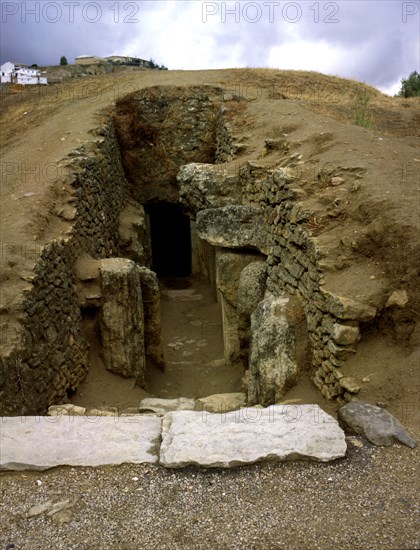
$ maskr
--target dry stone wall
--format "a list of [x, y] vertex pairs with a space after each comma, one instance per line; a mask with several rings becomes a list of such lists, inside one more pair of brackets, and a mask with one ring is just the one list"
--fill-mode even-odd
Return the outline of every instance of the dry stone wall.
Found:
[[263, 177], [257, 167], [250, 162], [242, 171], [243, 190], [244, 202], [263, 208], [265, 224], [268, 235], [268, 270], [267, 287], [269, 291], [278, 296], [285, 293], [299, 297], [305, 312], [311, 348], [311, 360], [314, 371], [313, 381], [325, 397], [343, 400], [351, 398], [351, 393], [358, 389], [353, 382], [342, 375], [340, 371], [346, 360], [355, 353], [355, 346], [360, 338], [360, 323], [371, 321], [375, 316], [376, 312], [374, 308], [328, 292], [324, 287], [324, 279], [322, 269], [322, 261], [325, 256], [322, 240], [311, 235], [309, 221], [313, 216], [313, 212], [305, 207], [303, 199], [305, 193], [299, 186], [298, 181], [289, 175], [287, 169], [277, 169]]
[[[181, 201], [186, 209], [196, 218], [199, 237], [218, 249], [216, 256], [216, 270], [220, 272], [218, 262], [230, 248], [236, 248], [238, 254], [248, 254], [251, 248], [266, 256], [267, 279], [266, 283], [268, 295], [274, 300], [293, 297], [294, 308], [297, 300], [304, 315], [306, 327], [304, 335], [300, 323], [291, 323], [291, 332], [295, 332], [295, 345], [299, 348], [299, 337], [309, 340], [313, 382], [326, 398], [348, 401], [359, 388], [355, 381], [342, 375], [340, 369], [348, 358], [353, 357], [361, 332], [360, 327], [373, 320], [376, 314], [375, 308], [331, 291], [325, 283], [324, 268], [335, 254], [336, 242], [329, 242], [328, 235], [316, 234], [317, 213], [306, 192], [299, 184], [299, 178], [293, 169], [297, 161], [291, 154], [290, 161], [284, 163], [282, 168], [270, 169], [257, 162], [249, 161], [240, 168], [230, 199], [226, 199], [224, 190], [231, 175], [223, 166], [217, 170], [209, 165], [189, 165], [182, 167], [178, 177]], [[251, 344], [248, 350], [248, 362], [253, 366], [248, 376], [249, 398], [251, 402], [261, 401], [261, 396], [264, 392], [264, 404], [270, 404], [270, 395], [279, 398], [296, 376], [298, 368], [294, 369], [287, 383], [273, 381], [270, 388], [269, 376], [261, 386], [260, 359]], [[229, 348], [236, 349], [238, 334], [241, 341], [241, 358], [246, 365], [246, 346], [253, 336], [248, 333], [252, 312], [242, 315], [239, 322], [235, 305], [233, 317], [225, 311], [224, 330], [230, 334]], [[231, 129], [222, 112], [219, 121], [216, 161], [221, 163], [233, 161], [237, 147], [231, 134]], [[305, 359], [305, 349], [297, 350], [296, 357]], [[250, 211], [255, 213], [255, 223], [251, 224]], [[247, 239], [247, 228], [253, 240]]]
[[69, 171], [73, 174], [71, 183], [73, 195], [66, 207], [66, 219], [71, 222], [67, 235], [44, 246], [34, 268], [31, 282], [19, 306], [19, 326], [16, 345], [0, 358], [0, 414], [31, 414], [44, 412], [50, 404], [65, 400], [67, 390], [76, 388], [86, 374], [88, 366], [87, 360], [88, 344], [84, 336], [74, 266], [79, 256], [85, 252], [95, 259], [109, 257], [117, 255], [119, 243], [119, 215], [128, 199], [128, 188], [121, 163], [120, 154], [112, 122], [107, 122], [98, 131], [92, 142], [75, 151], [69, 161]]

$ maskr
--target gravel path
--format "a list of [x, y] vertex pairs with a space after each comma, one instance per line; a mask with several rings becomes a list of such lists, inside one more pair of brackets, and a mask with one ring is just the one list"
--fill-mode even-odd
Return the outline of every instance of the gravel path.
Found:
[[[240, 549], [320, 549], [324, 550], [369, 549], [411, 550], [420, 548], [419, 529], [419, 451], [396, 445], [391, 448], [375, 448], [359, 437], [349, 437], [348, 458], [329, 464], [307, 462], [269, 463], [228, 470], [201, 470], [194, 468], [179, 470], [166, 470], [160, 467], [128, 465], [110, 468], [61, 468], [41, 473], [31, 472], [3, 473], [1, 479], [1, 506], [0, 544], [2, 549], [12, 544], [16, 550], [59, 549]], [[28, 513], [31, 507], [49, 502], [48, 511], [32, 517]]]

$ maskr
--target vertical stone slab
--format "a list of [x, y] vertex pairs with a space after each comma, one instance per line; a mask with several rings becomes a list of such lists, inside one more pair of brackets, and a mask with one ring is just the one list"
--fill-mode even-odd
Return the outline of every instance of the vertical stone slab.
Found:
[[100, 319], [100, 329], [105, 365], [108, 370], [125, 377], [135, 377], [138, 385], [144, 387], [145, 381], [144, 322], [140, 272], [138, 266], [131, 260], [120, 258], [101, 259], [100, 270], [100, 279], [102, 298], [102, 305]]
[[296, 358], [296, 352], [295, 331], [293, 323], [287, 314], [287, 309], [290, 299], [286, 296], [276, 297], [267, 292], [265, 296], [251, 317], [251, 328], [252, 334], [250, 360], [250, 383], [248, 389], [248, 402], [253, 403], [260, 403], [265, 406], [273, 404], [282, 397], [287, 390], [295, 383], [298, 373], [298, 366]]
[[230, 250], [223, 248], [216, 249], [216, 281], [217, 289], [220, 293], [223, 318], [224, 348], [226, 361], [233, 364], [239, 360], [239, 356], [240, 346], [238, 332], [238, 315], [237, 311], [238, 299], [238, 291], [240, 276], [243, 269], [250, 264], [258, 260], [261, 257], [254, 254]]
[[151, 362], [156, 367], [163, 371], [165, 367], [163, 351], [161, 320], [161, 309], [159, 283], [156, 273], [145, 267], [139, 267], [144, 313], [144, 331], [145, 353], [147, 360]]
[[240, 343], [241, 356], [245, 366], [248, 367], [248, 362], [249, 348], [251, 336], [251, 316], [264, 296], [265, 292], [267, 275], [267, 265], [265, 261], [255, 261], [244, 268], [241, 272], [238, 287], [237, 309], [238, 319], [238, 335]]

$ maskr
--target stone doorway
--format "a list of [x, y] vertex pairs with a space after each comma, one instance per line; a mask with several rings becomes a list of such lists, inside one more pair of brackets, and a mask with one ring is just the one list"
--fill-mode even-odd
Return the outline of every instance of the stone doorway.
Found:
[[192, 271], [192, 254], [190, 221], [188, 217], [183, 213], [180, 205], [175, 203], [161, 202], [147, 204], [145, 208], [149, 218], [152, 254], [152, 268], [156, 273], [160, 279], [169, 278], [187, 277], [191, 275]]

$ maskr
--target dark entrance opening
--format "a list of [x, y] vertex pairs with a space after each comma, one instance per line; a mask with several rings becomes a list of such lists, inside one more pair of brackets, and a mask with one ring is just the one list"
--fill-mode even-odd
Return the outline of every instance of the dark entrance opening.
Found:
[[152, 255], [152, 268], [160, 278], [171, 277], [187, 277], [191, 275], [192, 271], [192, 262], [191, 239], [190, 220], [183, 212], [179, 204], [161, 202], [146, 204], [146, 210], [149, 216], [151, 237]]

